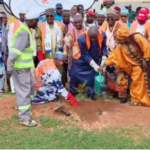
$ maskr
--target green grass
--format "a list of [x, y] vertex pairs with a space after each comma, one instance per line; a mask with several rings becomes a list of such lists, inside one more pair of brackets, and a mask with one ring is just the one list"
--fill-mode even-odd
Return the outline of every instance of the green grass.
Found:
[[15, 94], [10, 93], [12, 92], [4, 92], [6, 93], [1, 93], [0, 96], [0, 100], [5, 100], [6, 96], [10, 95], [8, 96], [14, 96]]
[[87, 131], [75, 126], [71, 127], [67, 126], [63, 121], [56, 119], [52, 119], [46, 116], [41, 116], [38, 120], [41, 125], [40, 127], [35, 127], [31, 128], [20, 126], [18, 122], [18, 118], [17, 116], [13, 116], [11, 120], [6, 120], [0, 121], [0, 149], [109, 149], [124, 149], [122, 148], [131, 149], [149, 149], [150, 147], [150, 137], [149, 135], [145, 135], [143, 131], [138, 127], [137, 127], [130, 129], [113, 129], [97, 130]]
[[54, 128], [58, 127], [63, 126], [64, 123], [60, 120], [51, 119], [50, 117], [46, 116], [42, 116], [39, 118], [39, 122], [41, 122], [42, 126], [47, 128], [52, 127], [50, 128]]

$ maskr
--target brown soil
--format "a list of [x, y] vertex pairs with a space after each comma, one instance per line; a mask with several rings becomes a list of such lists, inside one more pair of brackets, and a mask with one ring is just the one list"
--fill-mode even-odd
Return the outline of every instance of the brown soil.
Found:
[[[45, 116], [50, 116], [51, 118], [55, 118], [63, 120], [65, 120], [65, 122], [69, 124], [73, 124], [75, 123], [81, 127], [86, 128], [84, 129], [98, 128], [102, 128], [117, 127], [115, 128], [126, 127], [135, 126], [150, 127], [150, 123], [149, 119], [150, 113], [150, 108], [148, 107], [131, 106], [128, 104], [122, 104], [121, 105], [119, 101], [103, 101], [97, 100], [99, 101], [84, 101], [80, 102], [80, 106], [78, 107], [72, 107], [67, 100], [63, 102], [63, 106], [62, 108], [70, 112], [72, 117], [66, 117], [63, 113], [59, 112], [55, 112], [53, 111], [56, 106], [57, 108], [57, 103], [56, 101], [45, 104], [39, 105], [33, 105], [32, 108], [32, 117], [36, 119], [42, 115]], [[1, 96], [0, 101], [0, 120], [11, 118], [13, 115], [17, 115], [18, 111], [11, 108], [16, 106], [16, 100], [15, 96], [11, 96], [7, 95], [5, 96]]]

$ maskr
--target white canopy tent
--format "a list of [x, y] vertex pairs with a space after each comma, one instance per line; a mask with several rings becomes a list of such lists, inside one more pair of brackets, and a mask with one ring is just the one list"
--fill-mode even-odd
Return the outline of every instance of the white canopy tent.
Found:
[[17, 17], [19, 17], [19, 12], [21, 8], [26, 9], [28, 9], [30, 11], [39, 11], [37, 12], [41, 15], [44, 14], [45, 10], [45, 9], [50, 8], [55, 8], [55, 6], [57, 3], [61, 3], [63, 5], [63, 9], [68, 10], [70, 10], [73, 5], [77, 5], [81, 4], [84, 5], [85, 10], [89, 9], [94, 3], [95, 0], [4, 0], [4, 4], [5, 8], [6, 9], [8, 13], [12, 14]]

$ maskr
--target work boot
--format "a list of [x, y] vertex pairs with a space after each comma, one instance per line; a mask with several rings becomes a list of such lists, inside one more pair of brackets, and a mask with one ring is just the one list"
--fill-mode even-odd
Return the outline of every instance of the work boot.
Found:
[[89, 98], [94, 101], [96, 101], [95, 92], [94, 88], [93, 87], [89, 87], [87, 91], [88, 98]]
[[27, 121], [20, 122], [20, 124], [30, 127], [36, 126], [38, 123], [35, 121], [31, 119]]
[[120, 103], [127, 103], [128, 99], [126, 98], [121, 98], [120, 101]]

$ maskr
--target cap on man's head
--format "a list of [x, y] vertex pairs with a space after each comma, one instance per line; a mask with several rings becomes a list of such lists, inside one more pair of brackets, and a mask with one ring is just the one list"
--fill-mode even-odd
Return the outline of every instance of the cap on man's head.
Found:
[[121, 12], [121, 8], [117, 6], [113, 8], [116, 9], [114, 10]]
[[120, 14], [124, 14], [128, 15], [129, 13], [128, 9], [121, 9], [121, 10]]
[[131, 4], [130, 3], [126, 5], [125, 4], [125, 8], [127, 8], [131, 7]]
[[40, 17], [39, 13], [38, 13], [34, 11], [31, 11], [26, 14], [26, 19], [29, 20], [38, 19], [39, 15]]
[[137, 20], [146, 21], [148, 17], [146, 16], [149, 15], [145, 12], [141, 11], [139, 11], [137, 15]]
[[107, 11], [107, 15], [111, 14], [112, 15], [116, 15], [116, 10], [113, 8], [109, 8]]
[[64, 57], [64, 53], [63, 53], [59, 51], [60, 52], [56, 52], [55, 55], [55, 59], [63, 60], [65, 56]]
[[149, 9], [146, 7], [142, 7], [140, 11], [145, 13], [149, 14]]
[[79, 21], [83, 19], [81, 14], [77, 13], [77, 14], [73, 16], [73, 20], [75, 21]]
[[28, 10], [26, 9], [22, 9], [24, 8], [20, 9], [20, 12], [18, 13], [23, 14], [27, 14], [28, 12]]
[[106, 16], [106, 12], [104, 10], [100, 10], [97, 15], [97, 16], [100, 15]]
[[55, 10], [53, 9], [55, 8], [50, 8], [45, 10], [45, 15], [54, 15]]
[[90, 16], [93, 16], [94, 18], [95, 14], [93, 11], [87, 11], [86, 14]]
[[57, 3], [56, 5], [56, 9], [60, 8], [64, 8], [63, 7], [61, 3]]

